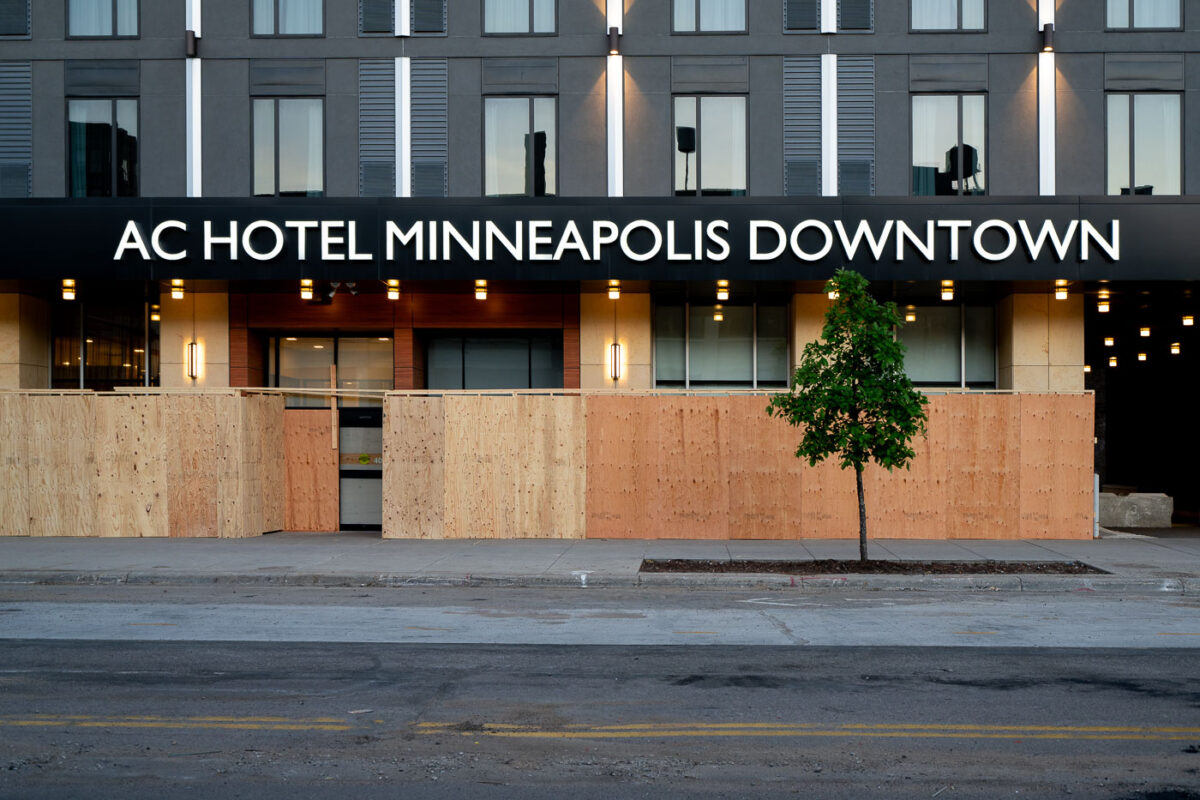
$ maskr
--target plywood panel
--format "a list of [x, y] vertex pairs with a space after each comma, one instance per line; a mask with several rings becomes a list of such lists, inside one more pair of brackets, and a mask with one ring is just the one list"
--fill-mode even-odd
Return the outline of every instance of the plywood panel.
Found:
[[443, 397], [418, 397], [388, 396], [384, 403], [383, 538], [406, 538], [441, 539], [445, 537], [444, 516], [446, 498], [445, 479], [445, 411]]
[[1020, 399], [1012, 395], [965, 395], [947, 398], [949, 407], [950, 439], [946, 448], [948, 456], [947, 538], [971, 538], [1000, 539], [1017, 537], [1020, 481]]
[[872, 538], [944, 538], [946, 534], [947, 472], [947, 449], [951, 441], [948, 414], [951, 403], [945, 396], [932, 397], [926, 407], [928, 417], [926, 437], [918, 436], [911, 442], [915, 456], [908, 469], [896, 468], [890, 472], [876, 465], [871, 465], [864, 473], [864, 489], [868, 521], [868, 535]]
[[517, 458], [517, 535], [521, 537], [550, 538], [583, 538], [585, 525], [586, 453], [584, 442], [586, 423], [583, 397], [520, 395], [515, 398], [517, 419], [523, 422], [526, 434], [519, 439]]
[[283, 413], [285, 475], [286, 492], [284, 525], [287, 530], [304, 531], [337, 531], [339, 524], [339, 489], [337, 451], [331, 447], [331, 430], [330, 411], [326, 409], [287, 409]]
[[516, 398], [512, 396], [467, 396], [453, 395], [445, 398], [445, 481], [446, 489], [445, 538], [509, 538], [521, 529], [517, 519], [517, 461], [522, 421], [516, 417]]
[[284, 454], [284, 398], [276, 396], [257, 396], [243, 399], [245, 421], [242, 433], [243, 462], [246, 466], [244, 485], [245, 502], [249, 509], [247, 517], [256, 523], [239, 534], [252, 536], [285, 528], [286, 486], [286, 472]]
[[721, 422], [721, 406], [725, 398], [711, 397], [664, 397], [659, 400], [657, 440], [660, 455], [658, 488], [659, 493], [654, 506], [656, 535], [663, 538], [709, 539], [729, 539], [727, 454]]
[[[182, 538], [215, 537], [219, 535], [218, 517], [219, 487], [222, 473], [230, 471], [227, 437], [232, 434], [219, 435], [217, 420], [217, 397], [204, 395], [177, 395], [154, 398], [163, 406], [163, 421], [170, 434], [167, 445], [168, 481], [168, 523], [170, 536]], [[241, 475], [234, 465], [232, 478], [236, 481]], [[236, 408], [224, 410], [236, 413]]]
[[96, 402], [97, 477], [95, 485], [96, 503], [96, 535], [108, 537], [168, 536], [167, 493], [167, 443], [164, 422], [164, 404], [158, 396], [97, 396]]
[[25, 433], [25, 468], [28, 499], [27, 534], [33, 536], [92, 536], [94, 524], [93, 493], [96, 473], [95, 426], [95, 397], [88, 395], [70, 396], [30, 396], [23, 398]]
[[656, 398], [635, 396], [597, 395], [586, 398], [586, 533], [589, 538], [652, 538], [646, 528], [657, 479], [657, 442], [651, 425]]
[[1020, 493], [1021, 510], [1019, 527], [1021, 538], [1090, 538], [1092, 534], [1092, 456], [1091, 443], [1094, 407], [1091, 396], [1084, 397], [1082, 402], [1076, 396], [1023, 395], [1018, 398], [1021, 412], [1020, 457], [1021, 482]]
[[766, 413], [768, 398], [760, 396], [733, 396], [725, 399], [722, 406], [729, 479], [729, 537], [735, 539], [794, 539], [803, 536], [802, 499], [803, 495], [804, 463], [793, 455], [800, 433]]
[[0, 485], [0, 532], [8, 536], [36, 535], [30, 531], [28, 441], [26, 415], [27, 417], [28, 396], [0, 392]]

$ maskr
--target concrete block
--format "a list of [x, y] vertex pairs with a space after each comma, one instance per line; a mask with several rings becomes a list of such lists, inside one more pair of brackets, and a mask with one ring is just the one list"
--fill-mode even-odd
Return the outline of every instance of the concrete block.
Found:
[[1173, 511], [1173, 498], [1161, 493], [1135, 493], [1124, 495], [1101, 492], [1099, 508], [1101, 526], [1111, 528], [1170, 528]]

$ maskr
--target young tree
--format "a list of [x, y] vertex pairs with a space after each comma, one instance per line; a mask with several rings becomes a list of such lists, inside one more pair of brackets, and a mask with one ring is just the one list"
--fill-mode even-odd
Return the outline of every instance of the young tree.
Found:
[[825, 287], [837, 297], [826, 314], [821, 340], [806, 345], [788, 392], [773, 396], [766, 412], [804, 430], [795, 456], [807, 459], [811, 467], [831, 456], [839, 457], [841, 469], [855, 468], [859, 511], [860, 561], [868, 561], [866, 515], [862, 473], [866, 464], [872, 460], [891, 471], [895, 467], [907, 467], [916, 454], [909, 442], [919, 433], [925, 436], [926, 398], [914, 389], [904, 370], [904, 347], [892, 333], [902, 321], [893, 302], [881, 305], [869, 294], [867, 279], [855, 272], [841, 268]]

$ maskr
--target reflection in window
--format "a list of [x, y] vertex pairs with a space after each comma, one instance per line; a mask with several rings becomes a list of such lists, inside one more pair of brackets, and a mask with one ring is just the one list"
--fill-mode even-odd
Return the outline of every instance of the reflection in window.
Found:
[[157, 296], [147, 297], [122, 282], [107, 288], [90, 289], [73, 301], [53, 300], [50, 306], [51, 354], [53, 360], [48, 388], [110, 391], [117, 387], [159, 386], [159, 323], [152, 320], [147, 307], [147, 302], [157, 302]]
[[919, 386], [995, 388], [996, 377], [994, 308], [990, 307], [971, 307], [945, 304], [940, 306], [920, 307], [911, 310], [916, 319], [899, 327], [898, 338], [905, 346], [905, 371], [912, 382]]
[[562, 331], [524, 332], [478, 331], [466, 335], [441, 334], [426, 339], [426, 388], [433, 390], [474, 389], [562, 388], [564, 380]]
[[984, 0], [911, 0], [911, 29], [916, 30], [984, 30], [986, 21]]
[[323, 31], [323, 0], [253, 0], [253, 20], [252, 31], [254, 35], [321, 35]]
[[921, 95], [912, 97], [913, 135], [913, 194], [921, 196], [932, 195], [983, 195], [986, 190], [985, 142], [986, 138], [984, 95]]
[[485, 98], [484, 113], [484, 147], [485, 195], [489, 197], [520, 196], [552, 196], [556, 194], [556, 167], [555, 98], [536, 97], [532, 98]]
[[675, 194], [727, 196], [747, 194], [746, 101], [744, 97], [707, 97], [676, 97], [674, 105], [675, 115], [674, 147], [675, 151]]
[[555, 29], [555, 13], [554, 0], [485, 0], [483, 32], [489, 34], [553, 33]]
[[1179, 195], [1181, 190], [1182, 157], [1180, 96], [1176, 94], [1109, 94], [1108, 98], [1107, 141], [1108, 160], [1107, 177], [1107, 194], [1112, 195]]
[[1107, 0], [1107, 27], [1112, 29], [1133, 28], [1164, 29], [1175, 29], [1181, 27], [1181, 13], [1180, 0]]
[[68, 35], [83, 37], [138, 36], [138, 0], [70, 0], [68, 7]]
[[138, 197], [138, 104], [136, 99], [110, 100], [68, 100], [68, 169], [69, 197]]
[[678, 32], [740, 32], [746, 30], [746, 0], [673, 0], [673, 31]]
[[253, 105], [254, 196], [288, 196], [319, 197], [323, 195], [324, 150], [323, 145], [323, 100], [307, 98], [255, 99]]
[[654, 370], [656, 386], [728, 388], [782, 387], [787, 385], [789, 375], [788, 354], [788, 316], [786, 306], [760, 305], [724, 305], [720, 308], [708, 305], [661, 304], [656, 306], [654, 314]]
[[[268, 385], [273, 387], [325, 391], [331, 389], [331, 368], [336, 364], [337, 388], [341, 390], [389, 390], [394, 387], [393, 346], [391, 336], [356, 337], [307, 336], [282, 336], [270, 338], [268, 345]], [[328, 396], [286, 395], [286, 405], [290, 408], [329, 408]], [[338, 398], [341, 407], [382, 405], [380, 397], [355, 397], [348, 395]]]

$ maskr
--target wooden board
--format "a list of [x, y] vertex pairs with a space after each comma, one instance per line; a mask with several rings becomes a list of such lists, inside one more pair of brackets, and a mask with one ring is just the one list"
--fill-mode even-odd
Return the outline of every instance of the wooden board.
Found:
[[317, 532], [336, 531], [339, 526], [339, 483], [337, 457], [339, 453], [330, 446], [330, 413], [328, 409], [288, 409], [283, 412], [283, 447], [285, 467], [285, 505], [284, 526], [285, 530]]
[[724, 445], [728, 460], [729, 490], [728, 497], [729, 537], [733, 539], [796, 539], [803, 535], [803, 463], [794, 456], [794, 449], [799, 440], [799, 432], [766, 414], [767, 398], [759, 396], [731, 396], [722, 403]]
[[[217, 412], [217, 396], [196, 395], [192, 396], [165, 396], [157, 398], [164, 408], [163, 421], [170, 434], [166, 447], [168, 468], [167, 478], [168, 528], [170, 536], [182, 538], [216, 537], [220, 534], [218, 522], [219, 486], [223, 474], [237, 480], [241, 477], [235, 463], [231, 468], [228, 439], [236, 434], [236, 429], [223, 431], [224, 435], [218, 435]], [[236, 409], [221, 410], [234, 413], [236, 423]]]
[[583, 538], [585, 529], [586, 461], [584, 442], [586, 427], [583, 397], [514, 396], [516, 419], [523, 421], [524, 431], [519, 439], [516, 461], [517, 513], [513, 535], [523, 538]]
[[387, 396], [384, 401], [383, 464], [383, 538], [441, 539], [445, 537], [444, 521], [445, 507], [445, 461], [444, 398], [435, 396], [423, 397]]
[[916, 437], [911, 444], [916, 454], [908, 469], [896, 468], [890, 472], [876, 465], [869, 466], [864, 473], [864, 488], [868, 521], [868, 535], [873, 538], [928, 539], [946, 538], [947, 473], [948, 449], [952, 441], [949, 420], [950, 404], [945, 397], [934, 396], [926, 407], [928, 435]]
[[946, 503], [948, 511], [946, 538], [990, 539], [1017, 538], [1018, 532], [1020, 472], [1019, 439], [1021, 422], [1019, 397], [1012, 395], [965, 395], [945, 398], [949, 411], [949, 440], [945, 448], [948, 457]]
[[96, 396], [96, 436], [97, 474], [94, 488], [96, 500], [95, 535], [106, 537], [138, 537], [167, 536], [169, 531], [167, 507], [168, 491], [167, 481], [168, 461], [163, 398], [150, 396], [117, 396]]
[[1091, 396], [1051, 395], [1021, 395], [1018, 399], [1021, 407], [1020, 456], [1020, 507], [1019, 534], [1021, 538], [1092, 538], [1092, 445], [1094, 405]]
[[29, 396], [0, 392], [0, 533], [7, 536], [39, 535], [30, 529], [30, 500], [29, 477], [30, 473], [27, 414]]

